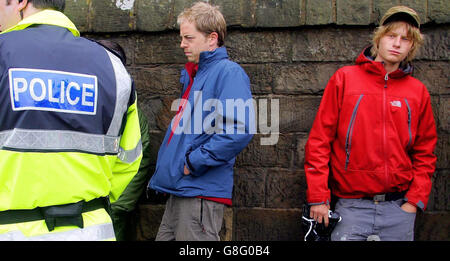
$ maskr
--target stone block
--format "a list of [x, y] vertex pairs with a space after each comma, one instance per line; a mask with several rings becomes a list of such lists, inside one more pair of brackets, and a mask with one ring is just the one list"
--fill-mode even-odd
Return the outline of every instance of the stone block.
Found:
[[424, 46], [420, 50], [416, 58], [426, 60], [431, 60], [438, 61], [436, 60], [446, 61], [450, 61], [450, 49], [448, 48], [450, 45], [450, 38], [449, 36], [450, 28], [449, 24], [444, 26], [434, 27], [426, 27], [421, 30], [422, 34], [424, 34]]
[[298, 26], [302, 25], [301, 19], [300, 15], [301, 15], [302, 0], [260, 0], [256, 2], [256, 8], [255, 12], [256, 26], [259, 27], [291, 27]]
[[[309, 132], [311, 128], [315, 118], [316, 113], [320, 104], [321, 97], [303, 97], [280, 97], [280, 133], [303, 132]], [[303, 108], [300, 111], [299, 108]]]
[[274, 88], [274, 94], [297, 94], [320, 95], [322, 94], [330, 78], [336, 71], [338, 69], [344, 65], [344, 63], [295, 63], [297, 64], [279, 66], [276, 75], [275, 73]]
[[306, 25], [319, 25], [335, 23], [334, 19], [333, 18], [333, 1], [331, 0], [306, 0]]
[[224, 209], [224, 214], [221, 231], [219, 233], [220, 241], [232, 241], [233, 231], [233, 208], [231, 207], [225, 206]]
[[432, 180], [432, 190], [430, 194], [427, 209], [427, 211], [450, 211], [450, 201], [449, 197], [450, 193], [450, 172], [447, 168], [443, 170], [437, 170], [434, 174]]
[[438, 131], [439, 130], [440, 122], [439, 116], [440, 104], [440, 97], [438, 96], [430, 96], [430, 101], [433, 113], [433, 116], [435, 120], [435, 124]]
[[428, 0], [428, 18], [432, 21], [433, 21], [437, 23], [449, 23], [450, 21], [450, 4], [448, 0]]
[[426, 212], [425, 213], [419, 212], [417, 215], [415, 225], [415, 241], [449, 241], [450, 239], [449, 233], [450, 229], [450, 212]]
[[291, 60], [290, 53], [291, 53], [290, 44], [291, 35], [284, 30], [275, 31], [253, 32], [243, 32], [238, 30], [234, 30], [229, 32], [228, 38], [225, 43], [231, 59], [239, 63], [262, 63], [283, 62], [287, 62]]
[[371, 30], [367, 29], [345, 29], [341, 28], [337, 29], [331, 28], [324, 28], [322, 29], [301, 29], [294, 32], [292, 41], [293, 45], [292, 54], [294, 62], [311, 61], [325, 62], [344, 61], [354, 64], [354, 62], [363, 49], [369, 45], [371, 41]]
[[273, 209], [251, 208], [235, 208], [234, 213], [233, 240], [238, 241], [282, 241], [295, 240], [299, 241], [303, 239], [303, 232], [301, 226], [301, 210], [295, 209]]
[[141, 109], [141, 112], [145, 115], [148, 120], [149, 128], [150, 131], [162, 131], [157, 124], [156, 117], [158, 117], [157, 113], [161, 111], [163, 109], [163, 105], [162, 100], [158, 97], [148, 97], [144, 94], [138, 89], [137, 88], [138, 105]]
[[272, 93], [272, 88], [275, 75], [276, 68], [279, 67], [275, 64], [242, 64], [243, 68], [249, 77], [251, 87], [251, 91], [253, 95], [258, 94], [267, 94]]
[[84, 32], [89, 31], [89, 11], [90, 7], [89, 5], [90, 1], [86, 0], [67, 0], [66, 3], [64, 12], [67, 17], [75, 24], [77, 28], [80, 32]]
[[435, 151], [435, 155], [437, 156], [437, 160], [436, 167], [439, 169], [446, 168], [450, 168], [450, 135], [446, 133], [439, 132], [438, 134], [438, 138]]
[[165, 205], [156, 205], [142, 204], [138, 206], [139, 218], [137, 229], [137, 241], [153, 241], [156, 237], [162, 218], [165, 209]]
[[124, 1], [108, 0], [104, 0], [102, 1], [91, 1], [91, 11], [92, 19], [91, 21], [92, 31], [97, 32], [111, 33], [112, 32], [126, 32], [135, 30], [134, 13], [134, 5], [130, 5], [136, 1], [127, 1], [124, 5]]
[[267, 172], [266, 168], [254, 168], [238, 167], [235, 168], [234, 177], [233, 202], [233, 207], [265, 207], [265, 188]]
[[413, 61], [414, 69], [413, 76], [418, 79], [424, 84], [431, 95], [441, 95], [450, 94], [450, 81], [449, 83], [450, 76], [450, 72], [447, 68], [448, 66], [448, 62], [440, 61]]
[[450, 133], [450, 97], [440, 97], [439, 112], [439, 130], [441, 130], [447, 133]]
[[156, 124], [159, 130], [161, 130], [165, 132], [169, 127], [171, 123], [172, 119], [175, 115], [176, 111], [171, 110], [171, 106], [174, 101], [174, 100], [180, 98], [177, 96], [161, 96], [161, 100], [163, 106], [160, 111], [156, 112]]
[[241, 167], [242, 166], [267, 167], [278, 167], [289, 168], [293, 159], [293, 154], [295, 142], [296, 139], [294, 135], [280, 135], [276, 144], [272, 146], [261, 145], [261, 134], [257, 134], [249, 144], [238, 156], [236, 160], [236, 165]]
[[337, 20], [337, 24], [342, 25], [366, 25], [370, 24], [371, 20], [371, 12], [372, 14], [371, 5], [371, 1], [369, 0], [352, 1], [344, 0], [336, 0]]
[[294, 155], [294, 166], [297, 168], [304, 169], [305, 150], [305, 146], [307, 142], [308, 138], [308, 136], [306, 135], [298, 135], [297, 138], [296, 149]]
[[175, 65], [163, 65], [159, 66], [143, 68], [136, 68], [135, 71], [135, 82], [136, 86], [139, 86], [139, 92], [145, 92], [147, 96], [160, 95], [170, 95], [179, 96], [181, 93], [182, 86], [180, 82], [180, 73], [183, 67]]
[[149, 129], [152, 131], [160, 131], [165, 133], [170, 124], [172, 119], [175, 115], [177, 111], [171, 111], [171, 105], [174, 100], [178, 98], [174, 96], [166, 96], [146, 97], [145, 94], [141, 95], [138, 89], [138, 103], [143, 112], [149, 121]]
[[218, 6], [226, 21], [228, 27], [236, 26], [249, 27], [253, 27], [255, 24], [255, 17], [254, 13], [255, 5], [253, 1], [229, 0], [211, 0], [211, 4]]
[[149, 143], [150, 143], [149, 147], [150, 153], [149, 151], [150, 164], [156, 166], [157, 158], [159, 150], [159, 148], [163, 145], [162, 143], [164, 139], [166, 131], [149, 131]]
[[151, 64], [183, 64], [187, 62], [182, 49], [179, 47], [180, 43], [179, 32], [168, 32], [166, 33], [141, 35], [137, 37], [136, 48], [136, 56], [135, 61], [136, 65]]
[[174, 28], [173, 25], [173, 16], [172, 12], [173, 8], [173, 4], [172, 1], [152, 0], [141, 0], [137, 2], [136, 15], [136, 28], [138, 31], [153, 32], [163, 31]]
[[306, 179], [305, 174], [303, 170], [288, 170], [275, 168], [271, 168], [267, 170], [266, 187], [266, 208], [282, 208], [286, 209], [299, 208], [301, 209], [305, 201]]

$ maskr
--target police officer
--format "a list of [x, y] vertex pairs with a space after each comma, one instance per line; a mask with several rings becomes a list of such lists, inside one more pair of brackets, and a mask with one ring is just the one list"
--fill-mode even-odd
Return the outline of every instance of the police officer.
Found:
[[63, 14], [65, 0], [0, 0], [0, 77], [0, 240], [115, 240], [114, 231], [108, 211], [108, 203], [116, 201], [138, 170], [142, 155], [135, 91], [130, 77], [120, 59], [96, 43], [80, 37], [75, 25]]

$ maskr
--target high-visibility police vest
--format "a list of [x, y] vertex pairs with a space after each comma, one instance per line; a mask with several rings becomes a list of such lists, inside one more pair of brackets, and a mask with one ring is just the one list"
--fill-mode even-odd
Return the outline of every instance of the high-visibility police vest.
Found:
[[[112, 203], [117, 199], [138, 170], [142, 153], [135, 92], [131, 78], [119, 58], [112, 54], [96, 43], [80, 37], [75, 25], [62, 13], [51, 10], [44, 10], [24, 19], [17, 25], [0, 34], [0, 142], [0, 211], [15, 210], [23, 210], [92, 200], [101, 197], [109, 197]], [[8, 234], [10, 239], [43, 238], [50, 241], [51, 236], [34, 234], [26, 226], [21, 228], [0, 224], [0, 234]], [[88, 231], [86, 225], [102, 225], [97, 216], [103, 210], [95, 210], [86, 217], [84, 232]], [[90, 231], [82, 237], [89, 240], [96, 240], [89, 235], [100, 233]], [[103, 216], [104, 221], [110, 222], [109, 216]], [[71, 238], [67, 233], [60, 238]]]

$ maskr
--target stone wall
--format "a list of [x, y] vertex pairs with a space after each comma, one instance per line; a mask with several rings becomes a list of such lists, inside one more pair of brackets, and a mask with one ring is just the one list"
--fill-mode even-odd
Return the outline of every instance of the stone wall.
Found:
[[[302, 240], [302, 233], [300, 224], [301, 207], [305, 200], [304, 147], [326, 84], [331, 75], [341, 66], [352, 64], [361, 50], [369, 44], [370, 35], [384, 12], [390, 7], [397, 4], [407, 5], [418, 11], [423, 23], [422, 30], [426, 37], [426, 45], [415, 61], [415, 76], [426, 84], [432, 96], [432, 104], [437, 125], [439, 138], [436, 154], [438, 155], [437, 170], [433, 178], [433, 188], [426, 213], [419, 213], [416, 220], [416, 240], [449, 240], [450, 222], [450, 122], [449, 113], [450, 106], [449, 59], [450, 3], [445, 0], [224, 0], [212, 0], [208, 2], [221, 6], [229, 27], [226, 45], [232, 59], [241, 64], [250, 77], [252, 91], [255, 99], [279, 100], [280, 110], [279, 140], [274, 146], [262, 146], [260, 140], [267, 135], [257, 134], [247, 148], [238, 156], [235, 171], [233, 206], [226, 210], [222, 234], [222, 240]], [[170, 109], [172, 101], [180, 96], [179, 73], [186, 61], [179, 46], [179, 35], [176, 24], [176, 16], [194, 0], [130, 0], [67, 0], [66, 14], [71, 17], [85, 36], [100, 39], [106, 38], [117, 41], [126, 49], [128, 69], [136, 81], [139, 103], [150, 122], [151, 152], [153, 171], [159, 146], [169, 123], [174, 114]], [[148, 197], [143, 194], [136, 212], [136, 240], [153, 240], [164, 210], [164, 199], [151, 193]]]

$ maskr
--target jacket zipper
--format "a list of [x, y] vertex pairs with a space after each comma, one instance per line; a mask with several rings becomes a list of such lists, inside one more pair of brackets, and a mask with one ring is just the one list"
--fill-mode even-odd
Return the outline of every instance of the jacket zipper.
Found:
[[408, 102], [406, 98], [405, 97], [405, 101], [408, 111], [408, 124], [409, 140], [407, 145], [407, 149], [411, 144], [412, 142], [412, 138], [411, 123], [411, 117], [412, 117], [411, 113], [411, 109]]
[[385, 83], [383, 91], [383, 146], [384, 164], [384, 168], [386, 183], [386, 185], [388, 188], [390, 183], [389, 178], [388, 171], [387, 144], [387, 139], [386, 120], [387, 120], [386, 113], [387, 107], [386, 109], [387, 97], [387, 87], [388, 79], [388, 74], [387, 72], [384, 79]]
[[349, 163], [350, 154], [351, 150], [351, 144], [353, 129], [355, 121], [355, 118], [362, 98], [365, 95], [361, 94], [354, 108], [350, 121], [347, 131], [346, 138], [345, 146], [346, 154], [345, 169], [346, 171]]

